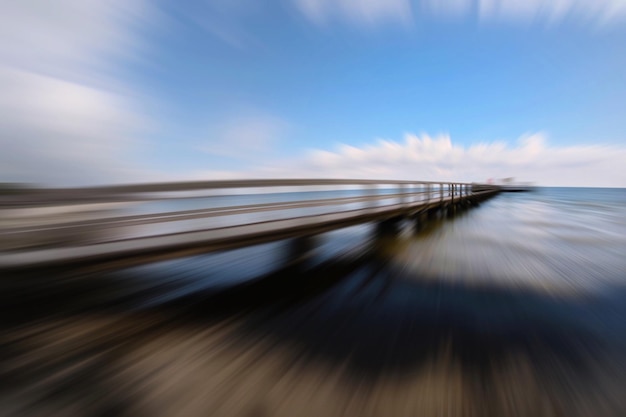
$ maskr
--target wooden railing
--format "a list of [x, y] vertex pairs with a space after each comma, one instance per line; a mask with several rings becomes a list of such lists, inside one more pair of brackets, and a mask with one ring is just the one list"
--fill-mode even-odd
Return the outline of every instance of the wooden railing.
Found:
[[412, 215], [422, 210], [445, 207], [485, 197], [499, 191], [496, 186], [449, 182], [377, 180], [293, 179], [257, 180], [218, 181], [125, 185], [82, 188], [33, 189], [0, 197], [0, 268], [27, 265], [121, 258], [149, 253], [166, 253], [220, 250], [280, 239], [315, 234], [364, 222], [381, 221], [396, 216]]

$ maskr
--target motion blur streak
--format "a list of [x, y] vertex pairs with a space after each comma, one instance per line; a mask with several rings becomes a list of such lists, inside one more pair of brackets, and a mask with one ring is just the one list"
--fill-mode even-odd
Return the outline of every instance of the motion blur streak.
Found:
[[626, 269], [626, 195], [624, 189], [543, 189], [531, 194], [504, 194], [450, 220], [434, 220], [418, 233], [407, 223], [397, 235], [373, 238], [371, 226], [358, 226], [319, 236], [314, 252], [303, 264], [284, 262], [285, 244], [279, 243], [147, 265], [109, 273], [43, 273], [37, 276], [2, 276], [1, 304], [3, 308], [0, 347], [0, 415], [5, 416], [467, 416], [626, 416], [626, 290], [624, 276]]
[[153, 7], [144, 0], [102, 1], [65, 0], [52, 4], [35, 1], [1, 2], [0, 11], [0, 137], [0, 182], [30, 182], [53, 184], [99, 183], [138, 177], [138, 161], [131, 156], [139, 142], [138, 133], [146, 127], [145, 105], [138, 105], [138, 92], [122, 76], [129, 61], [138, 60], [145, 41], [140, 35], [141, 29], [148, 26], [147, 22], [156, 20]]

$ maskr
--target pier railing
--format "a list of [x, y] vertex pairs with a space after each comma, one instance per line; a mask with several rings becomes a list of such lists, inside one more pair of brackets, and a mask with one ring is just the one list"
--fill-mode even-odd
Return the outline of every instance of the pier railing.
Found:
[[100, 187], [55, 189], [33, 189], [0, 197], [0, 268], [108, 260], [149, 255], [169, 256], [234, 248], [286, 238], [310, 235], [361, 223], [381, 221], [398, 216], [410, 216], [425, 210], [444, 208], [481, 199], [497, 192], [499, 187], [464, 183], [384, 180], [284, 179], [267, 180], [240, 180], [124, 185]]

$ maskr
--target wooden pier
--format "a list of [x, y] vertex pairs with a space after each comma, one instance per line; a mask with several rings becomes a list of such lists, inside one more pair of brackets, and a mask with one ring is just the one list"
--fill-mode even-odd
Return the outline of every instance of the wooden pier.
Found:
[[[378, 223], [380, 229], [402, 218], [423, 219], [434, 212], [446, 212], [473, 205], [498, 193], [501, 187], [490, 185], [446, 182], [310, 179], [281, 179], [277, 180], [240, 180], [130, 185], [83, 188], [49, 189], [33, 189], [0, 197], [0, 270], [20, 270], [88, 265], [124, 266], [209, 252], [233, 249], [290, 238], [305, 238], [338, 229], [365, 223]], [[175, 210], [167, 209], [173, 206], [181, 207]]]

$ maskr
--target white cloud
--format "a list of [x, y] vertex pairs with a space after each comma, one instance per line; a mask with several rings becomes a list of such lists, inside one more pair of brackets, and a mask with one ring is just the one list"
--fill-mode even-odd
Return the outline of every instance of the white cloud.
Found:
[[257, 160], [244, 171], [195, 171], [180, 175], [177, 179], [264, 178], [332, 178], [393, 179], [423, 181], [437, 181], [484, 182], [490, 179], [499, 179], [512, 177], [521, 182], [529, 182], [543, 186], [583, 186], [626, 187], [626, 169], [623, 164], [626, 159], [626, 146], [592, 145], [550, 146], [544, 133], [524, 134], [511, 145], [503, 141], [482, 142], [467, 146], [455, 144], [447, 134], [437, 136], [406, 134], [403, 142], [379, 140], [375, 143], [360, 147], [342, 144], [334, 151], [317, 149], [310, 151], [306, 156], [279, 160]]
[[309, 151], [305, 156], [280, 160], [259, 158], [244, 171], [195, 171], [179, 175], [177, 179], [270, 178], [332, 178], [391, 179], [425, 181], [485, 182], [489, 179], [515, 178], [519, 182], [531, 182], [539, 186], [610, 187], [626, 187], [626, 146], [593, 145], [550, 146], [545, 133], [524, 134], [511, 145], [504, 141], [483, 142], [465, 146], [454, 143], [448, 135], [437, 136], [406, 134], [403, 141], [379, 140], [374, 143], [360, 147], [342, 144], [334, 151], [318, 149]]
[[626, 18], [626, 3], [622, 0], [527, 0], [523, 1], [507, 0], [479, 0], [479, 11], [481, 19], [488, 20], [529, 21], [542, 20], [552, 23], [568, 17], [591, 22], [606, 23], [613, 20]]
[[0, 85], [3, 89], [0, 101], [0, 171], [3, 181], [29, 181], [51, 183], [72, 183], [113, 179], [127, 174], [131, 166], [126, 154], [133, 146], [134, 142], [128, 135], [141, 124], [133, 115], [134, 111], [121, 97], [95, 88], [25, 71], [0, 69]]
[[197, 25], [222, 41], [234, 47], [243, 48], [252, 44], [258, 44], [257, 39], [249, 31], [249, 21], [256, 19], [265, 11], [264, 5], [260, 2], [253, 0], [211, 0], [200, 2], [182, 2], [179, 7], [175, 5], [177, 14], [185, 19], [184, 25], [191, 23]]
[[257, 111], [241, 111], [236, 114], [232, 115], [224, 122], [212, 130], [208, 139], [203, 141], [197, 148], [206, 153], [218, 156], [224, 156], [244, 160], [248, 159], [257, 160], [271, 152], [288, 129], [288, 123], [277, 117]]
[[472, 11], [473, 4], [472, 0], [450, 0], [446, 1], [438, 0], [421, 0], [419, 12], [429, 15], [432, 15], [438, 17], [443, 17], [447, 16], [454, 17], [460, 17]]
[[297, 5], [307, 18], [318, 24], [333, 19], [344, 19], [353, 23], [363, 25], [369, 25], [388, 22], [408, 22], [412, 19], [411, 4], [411, 0], [295, 0]]
[[603, 24], [626, 19], [626, 1], [622, 0], [369, 0], [365, 1], [353, 0], [295, 0], [298, 7], [307, 18], [316, 23], [322, 23], [332, 19], [339, 19], [358, 24], [370, 24], [396, 22], [405, 24], [418, 17], [443, 17], [478, 16], [481, 21], [512, 21], [525, 22], [542, 21], [553, 23], [568, 17], [591, 23]]
[[[485, 181], [490, 178], [514, 177], [520, 181], [531, 181], [541, 185], [584, 186], [626, 186], [626, 168], [622, 165], [626, 158], [626, 147], [597, 145], [549, 146], [543, 133], [522, 136], [513, 147], [503, 142], [480, 143], [467, 147], [454, 144], [448, 135], [435, 136], [407, 134], [403, 143], [385, 140], [360, 148], [342, 145], [334, 152], [323, 150], [312, 151], [306, 160], [291, 165], [292, 175], [314, 177], [407, 179], [441, 181]], [[273, 177], [280, 171], [274, 170]]]
[[73, 184], [114, 181], [136, 172], [136, 168], [125, 158], [137, 143], [133, 136], [143, 124], [125, 86], [117, 80], [118, 63], [138, 50], [139, 39], [135, 32], [140, 21], [149, 15], [148, 7], [141, 1], [112, 0], [107, 2], [76, 0], [66, 0], [52, 3], [29, 1], [3, 2], [0, 17], [0, 139], [0, 181], [23, 181], [53, 184]]

